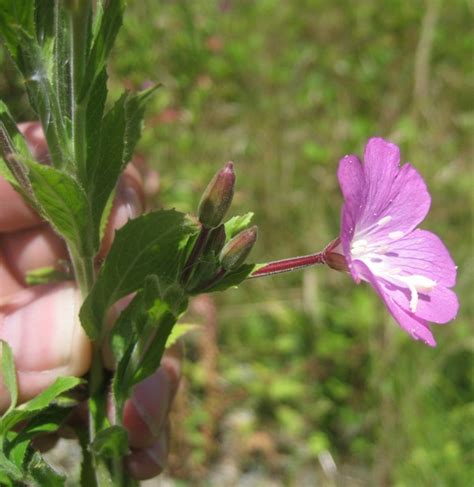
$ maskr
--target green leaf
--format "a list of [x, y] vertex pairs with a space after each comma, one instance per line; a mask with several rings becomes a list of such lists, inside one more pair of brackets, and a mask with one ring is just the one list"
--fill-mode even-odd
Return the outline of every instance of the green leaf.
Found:
[[[65, 123], [72, 121], [71, 90], [71, 61], [70, 57], [71, 49], [71, 34], [68, 28], [68, 16], [66, 11], [65, 2], [61, 2], [55, 1], [53, 12], [44, 12], [43, 16], [48, 16], [54, 23], [54, 45], [52, 54], [49, 59], [53, 61], [51, 77], [52, 90], [56, 97], [59, 111]], [[54, 2], [48, 1], [40, 1], [41, 9], [46, 8], [43, 6]]]
[[125, 4], [124, 0], [117, 0], [110, 2], [99, 2], [99, 8], [92, 32], [93, 37], [91, 50], [87, 62], [83, 85], [77, 102], [87, 97], [93, 84], [105, 67], [107, 57], [115, 41], [116, 36], [122, 24], [123, 14]]
[[87, 116], [88, 122], [93, 122], [87, 134], [88, 146], [87, 173], [83, 175], [84, 183], [90, 198], [95, 228], [99, 230], [104, 211], [121, 173], [131, 158], [136, 145], [140, 137], [142, 121], [147, 100], [157, 88], [156, 86], [136, 95], [125, 93], [117, 100], [112, 108], [106, 113], [99, 131], [96, 120], [103, 110], [106, 95], [105, 80], [99, 77], [92, 93], [93, 97], [89, 104]]
[[[72, 166], [71, 154], [68, 149], [68, 139], [61, 115], [59, 103], [49, 79], [50, 60], [46, 56], [37, 40], [34, 25], [34, 2], [30, 0], [4, 0], [0, 9], [0, 35], [23, 76], [31, 105], [36, 112], [42, 124], [48, 144], [52, 161], [56, 167]], [[49, 46], [46, 50], [50, 50]]]
[[28, 466], [28, 473], [32, 484], [38, 487], [42, 487], [46, 486], [51, 487], [63, 487], [65, 484], [65, 476], [55, 471], [43, 458], [38, 452], [34, 452]]
[[[69, 273], [62, 271], [50, 266], [28, 271], [25, 277], [25, 280], [28, 286], [31, 286], [63, 281], [72, 279], [72, 277]], [[60, 261], [64, 263], [66, 262]]]
[[51, 403], [59, 398], [64, 393], [84, 382], [80, 379], [75, 377], [59, 377], [53, 384], [33, 399], [17, 407], [4, 415], [0, 420], [0, 435], [4, 434], [20, 422], [31, 418], [36, 415], [41, 411], [47, 408]]
[[2, 359], [2, 372], [3, 380], [4, 384], [7, 389], [10, 396], [10, 405], [7, 413], [16, 407], [17, 402], [18, 398], [18, 389], [16, 373], [16, 369], [14, 361], [13, 353], [8, 343], [4, 340], [0, 340], [2, 347], [2, 351], [1, 355]]
[[198, 324], [193, 324], [179, 323], [174, 326], [166, 342], [165, 348], [168, 349], [173, 345], [181, 338], [185, 335], [200, 328]]
[[31, 203], [33, 199], [31, 185], [28, 178], [28, 171], [22, 160], [31, 158], [31, 154], [23, 136], [19, 131], [6, 105], [0, 100], [0, 154], [2, 158], [0, 161], [0, 173], [27, 201]]
[[183, 290], [176, 284], [168, 287], [161, 286], [157, 276], [148, 276], [143, 289], [139, 291], [129, 305], [120, 315], [112, 331], [111, 346], [118, 363], [117, 369], [113, 383], [114, 396], [119, 414], [124, 401], [129, 396], [132, 386], [154, 373], [159, 366], [171, 331], [178, 318], [187, 306], [187, 297]]
[[128, 434], [124, 428], [116, 425], [114, 425], [101, 431], [97, 434], [93, 442], [90, 446], [91, 451], [97, 456], [102, 457], [123, 457], [129, 453]]
[[63, 407], [52, 405], [40, 412], [35, 416], [20, 430], [15, 438], [11, 442], [12, 445], [19, 445], [20, 443], [29, 442], [35, 437], [56, 432], [70, 415], [73, 407]]
[[246, 215], [231, 217], [225, 224], [225, 231], [227, 239], [231, 239], [233, 237], [243, 230], [246, 229], [251, 222], [254, 215], [253, 211], [245, 214]]
[[129, 221], [123, 228], [116, 232], [115, 240], [93, 287], [81, 308], [80, 315], [83, 326], [91, 339], [95, 340], [102, 336], [105, 313], [117, 300], [143, 287], [146, 277], [153, 274], [157, 276], [161, 286], [166, 287], [177, 282], [179, 274], [180, 253], [185, 245], [189, 236], [197, 231], [194, 225], [186, 219], [184, 214], [171, 210], [159, 210]]
[[18, 481], [23, 478], [23, 473], [21, 469], [10, 460], [6, 457], [2, 450], [0, 450], [0, 472], [6, 474], [10, 479]]
[[93, 247], [91, 231], [89, 204], [86, 195], [81, 187], [71, 176], [52, 167], [45, 166], [25, 160], [29, 170], [28, 176], [30, 181], [41, 213], [71, 246], [82, 255], [93, 256]]

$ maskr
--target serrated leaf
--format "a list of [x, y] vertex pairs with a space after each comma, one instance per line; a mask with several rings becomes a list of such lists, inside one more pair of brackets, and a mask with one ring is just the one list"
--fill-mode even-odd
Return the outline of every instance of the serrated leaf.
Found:
[[7, 389], [10, 396], [10, 405], [7, 413], [16, 407], [17, 402], [18, 398], [18, 387], [17, 383], [16, 370], [13, 353], [11, 348], [7, 342], [3, 340], [0, 340], [1, 345], [2, 370], [3, 383]]
[[125, 4], [124, 0], [117, 0], [110, 2], [99, 2], [99, 7], [92, 31], [92, 44], [85, 71], [84, 81], [79, 96], [78, 101], [85, 99], [88, 95], [91, 87], [94, 83], [97, 77], [104, 69], [108, 54], [113, 46], [117, 34], [122, 24], [123, 14]]
[[29, 172], [28, 176], [31, 183], [40, 212], [72, 247], [78, 251], [80, 255], [93, 256], [93, 248], [89, 205], [86, 194], [81, 187], [71, 176], [52, 167], [42, 165], [25, 160]]
[[90, 446], [91, 451], [98, 457], [123, 457], [129, 453], [128, 434], [124, 428], [116, 425], [114, 425], [101, 431], [97, 434], [93, 442]]
[[30, 103], [42, 124], [53, 164], [57, 167], [71, 166], [72, 162], [68, 149], [66, 129], [62, 121], [58, 99], [55, 95], [53, 88], [48, 77], [48, 70], [50, 66], [50, 60], [45, 58], [41, 47], [37, 40], [34, 25], [34, 2], [26, 0], [4, 0], [0, 9], [0, 34], [13, 59], [23, 76]]
[[254, 212], [249, 212], [241, 216], [236, 216], [229, 219], [225, 224], [225, 229], [226, 237], [229, 239], [233, 238], [236, 235], [243, 230], [246, 229], [251, 222], [254, 215]]
[[165, 349], [167, 349], [174, 345], [178, 340], [187, 334], [200, 328], [200, 326], [196, 324], [177, 323], [173, 328], [166, 342]]
[[59, 377], [53, 384], [33, 399], [17, 407], [6, 414], [0, 419], [0, 435], [4, 434], [20, 422], [29, 419], [34, 416], [40, 411], [45, 409], [56, 399], [62, 394], [77, 386], [83, 382], [81, 379], [74, 377]]
[[81, 176], [90, 198], [95, 229], [99, 229], [101, 223], [104, 219], [104, 211], [121, 173], [131, 158], [140, 136], [142, 122], [146, 101], [157, 87], [153, 87], [141, 93], [134, 95], [125, 92], [104, 116], [100, 129], [94, 121], [101, 114], [106, 94], [105, 81], [99, 76], [97, 84], [92, 93], [94, 97], [89, 104], [87, 116], [89, 122], [93, 122], [87, 135], [88, 145], [87, 173]]
[[184, 214], [171, 210], [162, 210], [142, 216], [130, 221], [121, 229], [116, 232], [115, 240], [92, 289], [81, 308], [80, 315], [83, 326], [91, 339], [95, 340], [102, 336], [105, 313], [117, 300], [143, 287], [146, 277], [153, 274], [157, 276], [162, 286], [167, 286], [177, 282], [181, 251], [189, 236], [196, 232], [196, 228], [186, 219]]

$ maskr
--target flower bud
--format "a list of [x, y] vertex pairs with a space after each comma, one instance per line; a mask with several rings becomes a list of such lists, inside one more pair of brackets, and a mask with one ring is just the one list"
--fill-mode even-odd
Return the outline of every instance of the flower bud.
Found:
[[250, 252], [257, 239], [257, 227], [255, 226], [241, 232], [229, 241], [222, 250], [220, 256], [221, 265], [226, 270], [231, 270], [237, 268], [242, 265]]
[[228, 162], [212, 179], [208, 185], [201, 198], [198, 209], [198, 217], [200, 222], [207, 228], [213, 228], [219, 225], [230, 206], [232, 201], [234, 190], [235, 176], [232, 162]]
[[217, 254], [221, 251], [225, 243], [226, 239], [225, 227], [223, 223], [210, 232], [206, 245], [204, 252], [205, 253], [213, 252]]

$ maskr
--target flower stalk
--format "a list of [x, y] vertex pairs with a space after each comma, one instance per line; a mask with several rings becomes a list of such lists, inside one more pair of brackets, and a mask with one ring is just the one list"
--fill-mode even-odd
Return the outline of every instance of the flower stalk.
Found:
[[297, 270], [319, 264], [325, 264], [325, 252], [318, 252], [318, 253], [284, 259], [270, 262], [262, 265], [252, 272], [248, 278], [249, 279], [268, 276]]

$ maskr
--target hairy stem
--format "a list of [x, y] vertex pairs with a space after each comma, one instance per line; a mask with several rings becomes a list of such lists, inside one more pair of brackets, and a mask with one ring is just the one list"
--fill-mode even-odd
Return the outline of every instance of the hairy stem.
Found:
[[86, 135], [86, 119], [85, 100], [79, 99], [84, 77], [87, 48], [87, 36], [88, 20], [91, 10], [90, 2], [86, 1], [73, 2], [75, 4], [71, 7], [70, 18], [70, 28], [71, 37], [70, 41], [71, 51], [71, 82], [72, 137], [73, 152], [78, 172], [80, 176], [84, 176], [87, 155], [86, 150], [87, 146]]
[[320, 252], [318, 253], [285, 259], [271, 262], [263, 265], [253, 272], [248, 278], [249, 279], [283, 273], [305, 268], [313, 265], [325, 263], [324, 258], [324, 252]]

